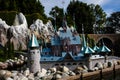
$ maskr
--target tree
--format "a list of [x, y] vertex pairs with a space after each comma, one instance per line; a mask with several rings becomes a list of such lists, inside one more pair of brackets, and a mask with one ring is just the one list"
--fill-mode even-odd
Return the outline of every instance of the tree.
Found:
[[73, 16], [75, 16], [75, 21], [77, 28], [78, 32], [81, 33], [82, 33], [82, 23], [84, 25], [85, 33], [93, 33], [92, 26], [94, 22], [94, 17], [91, 11], [92, 11], [90, 7], [85, 3], [78, 1], [79, 0], [75, 1], [74, 0], [72, 1], [71, 1], [67, 8], [67, 12], [69, 17], [71, 18], [69, 19], [73, 19]]
[[106, 19], [106, 14], [103, 10], [99, 5], [90, 4], [89, 7], [90, 5], [91, 10], [91, 14], [93, 14], [93, 15], [95, 19], [94, 18], [96, 26], [94, 26], [98, 28], [97, 29], [96, 31], [100, 33], [102, 29], [105, 25]]
[[2, 10], [7, 11], [8, 10], [9, 4], [9, 0], [0, 0], [0, 11], [4, 11]]
[[55, 24], [53, 25], [57, 27], [57, 30], [61, 25], [62, 27], [63, 14], [63, 9], [58, 7], [59, 6], [54, 6], [56, 7], [53, 7], [49, 14], [50, 14], [52, 18], [52, 23]]
[[[44, 12], [44, 8], [40, 1], [41, 0], [0, 0], [0, 12], [3, 11], [3, 12], [7, 13], [10, 11], [12, 11], [17, 12], [15, 13], [22, 12], [27, 18], [27, 20], [29, 24], [28, 23], [29, 27], [33, 22], [31, 19], [32, 19], [31, 16], [32, 18], [32, 14], [38, 14], [33, 16], [37, 18], [34, 20], [39, 19], [43, 20], [43, 22], [47, 22], [47, 17]], [[11, 16], [9, 14], [5, 15], [8, 16], [8, 19], [4, 19], [6, 22], [10, 22], [11, 24], [11, 20], [8, 20], [10, 21], [6, 21], [10, 18], [11, 19]], [[0, 13], [0, 17], [1, 16], [3, 15]], [[4, 18], [4, 16], [2, 17]], [[30, 23], [31, 21], [32, 23]]]
[[15, 0], [10, 0], [9, 6], [8, 9], [9, 11], [13, 10], [11, 11], [17, 11], [17, 7], [16, 2]]
[[[76, 26], [76, 30], [80, 33], [82, 33], [82, 25], [84, 26], [85, 32], [86, 33], [93, 33], [93, 24], [95, 24], [95, 21], [97, 25], [101, 27], [105, 23], [106, 17], [105, 18], [106, 14], [105, 13], [99, 5], [93, 5], [95, 4], [88, 5], [85, 3], [81, 2], [77, 0], [76, 1], [74, 0], [72, 1], [71, 1], [67, 8], [66, 16], [67, 20], [68, 26], [74, 25], [74, 22]], [[56, 18], [57, 26], [61, 26], [62, 22], [63, 21], [59, 19], [63, 19], [62, 10], [61, 12], [62, 13], [61, 15], [57, 15]], [[59, 7], [55, 7], [51, 10], [50, 14], [52, 17], [53, 19], [54, 17], [54, 12], [56, 9], [56, 13], [60, 13], [59, 14], [61, 13], [57, 12], [61, 10], [57, 8]]]
[[116, 12], [112, 13], [110, 17], [107, 18], [107, 23], [108, 21], [107, 26], [108, 26], [113, 28], [116, 32], [120, 32], [120, 12]]

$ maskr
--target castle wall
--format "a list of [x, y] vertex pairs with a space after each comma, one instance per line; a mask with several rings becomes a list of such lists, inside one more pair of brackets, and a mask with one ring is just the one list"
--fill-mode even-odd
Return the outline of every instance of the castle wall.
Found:
[[40, 57], [40, 53], [39, 49], [32, 49], [34, 50], [30, 50], [30, 54], [28, 55], [30, 55], [29, 60], [29, 67], [31, 72], [35, 73], [39, 71], [41, 71], [40, 68], [40, 63], [39, 65]]

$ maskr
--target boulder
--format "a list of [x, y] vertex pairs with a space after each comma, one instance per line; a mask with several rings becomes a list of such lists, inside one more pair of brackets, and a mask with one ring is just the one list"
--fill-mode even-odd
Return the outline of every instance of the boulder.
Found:
[[38, 76], [34, 77], [34, 80], [43, 80], [39, 78], [41, 77], [36, 77]]
[[63, 72], [62, 75], [62, 77], [68, 77], [69, 75], [68, 74]]
[[83, 68], [79, 66], [80, 67], [78, 67], [73, 71], [77, 74], [81, 74], [81, 73], [84, 69]]
[[22, 55], [20, 55], [19, 58], [20, 59], [24, 61], [24, 58], [26, 58]]
[[96, 71], [100, 69], [98, 67], [94, 67], [93, 70]]
[[77, 67], [75, 70], [79, 70], [80, 71], [85, 70], [81, 67]]
[[45, 76], [47, 72], [47, 70], [43, 68], [42, 67], [41, 76]]
[[28, 80], [28, 78], [21, 73], [18, 73], [18, 80]]
[[12, 76], [12, 73], [9, 71], [6, 71], [5, 76], [4, 74], [5, 78], [7, 78]]
[[82, 65], [82, 68], [86, 70], [88, 70], [87, 66], [86, 65]]
[[13, 76], [13, 80], [19, 80], [19, 76], [15, 75], [17, 76]]
[[28, 76], [30, 73], [30, 71], [28, 67], [24, 72], [23, 71], [24, 76]]
[[0, 70], [0, 76], [4, 76], [6, 74], [6, 70]]
[[58, 70], [54, 67], [49, 69], [52, 73], [54, 73]]
[[59, 74], [55, 74], [53, 77], [55, 80], [60, 79], [63, 77]]
[[41, 77], [42, 77], [41, 72], [39, 72], [39, 71], [35, 73], [34, 76]]
[[28, 80], [28, 78], [24, 76], [19, 77], [20, 80]]
[[10, 78], [6, 78], [6, 80], [15, 80], [13, 79], [9, 77]]
[[87, 73], [89, 71], [87, 70], [83, 70], [82, 73]]
[[[53, 75], [48, 75], [50, 76], [46, 76], [42, 77], [42, 80], [52, 80], [53, 79]], [[36, 80], [36, 79], [35, 78], [35, 80]]]
[[1, 62], [0, 63], [0, 69], [6, 69], [8, 66], [8, 64]]
[[51, 70], [47, 70], [46, 74], [49, 75], [52, 73]]
[[56, 74], [58, 74], [62, 75], [62, 72], [60, 71], [56, 71]]
[[66, 72], [70, 71], [69, 70], [69, 68], [65, 66], [63, 66], [63, 70], [61, 71]]
[[72, 76], [76, 75], [73, 71], [69, 71], [69, 75]]
[[32, 73], [31, 72], [28, 76], [28, 80], [34, 80], [34, 74]]
[[62, 71], [63, 67], [64, 66], [58, 66], [56, 67], [57, 71]]

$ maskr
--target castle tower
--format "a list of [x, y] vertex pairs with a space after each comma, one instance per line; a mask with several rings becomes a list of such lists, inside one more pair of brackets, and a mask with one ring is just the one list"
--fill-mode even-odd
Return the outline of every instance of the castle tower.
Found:
[[35, 72], [41, 71], [40, 62], [40, 54], [39, 45], [37, 40], [34, 34], [33, 33], [30, 41], [29, 42], [29, 46], [28, 44], [29, 49], [28, 52], [29, 50], [28, 57], [28, 61], [29, 59], [28, 65], [30, 69], [30, 72], [37, 73]]

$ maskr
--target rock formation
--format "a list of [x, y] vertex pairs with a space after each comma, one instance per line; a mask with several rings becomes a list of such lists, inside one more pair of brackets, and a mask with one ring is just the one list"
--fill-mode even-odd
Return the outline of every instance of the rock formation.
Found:
[[22, 47], [22, 49], [26, 49], [26, 43], [28, 34], [29, 35], [28, 31], [28, 27], [27, 22], [25, 16], [21, 13], [17, 14], [16, 15], [14, 25], [10, 26], [6, 24], [6, 22], [1, 19], [0, 20], [0, 41], [3, 46], [10, 40], [10, 42], [13, 42], [15, 50], [19, 48], [21, 45]]
[[27, 49], [27, 43], [30, 38], [31, 35], [30, 34], [31, 32], [35, 32], [34, 33], [38, 38], [42, 38], [43, 39], [47, 42], [49, 42], [51, 37], [51, 35], [52, 37], [54, 33], [54, 29], [52, 25], [51, 21], [49, 21], [45, 24], [41, 21], [43, 20], [38, 19], [32, 24], [31, 25], [29, 30], [28, 26], [27, 21], [25, 17], [22, 13], [18, 13], [20, 14], [16, 14], [14, 22], [12, 26], [7, 25], [6, 22], [1, 19], [0, 20], [0, 42], [4, 47], [6, 43], [10, 40], [10, 42], [13, 42], [15, 50], [17, 50], [21, 47], [22, 50], [25, 49], [23, 50]]

